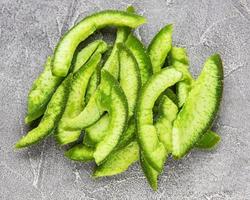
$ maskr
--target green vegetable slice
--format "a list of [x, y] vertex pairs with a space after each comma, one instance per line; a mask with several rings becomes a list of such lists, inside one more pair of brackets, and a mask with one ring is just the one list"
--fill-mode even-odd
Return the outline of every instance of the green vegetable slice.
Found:
[[[130, 30], [126, 27], [118, 27], [117, 32], [116, 40], [110, 55], [106, 61], [103, 67], [104, 70], [106, 70], [117, 79], [118, 79], [119, 75], [119, 69], [118, 50], [118, 46], [116, 46], [120, 43], [124, 43], [127, 38]], [[84, 143], [87, 145], [93, 146], [95, 144], [99, 141], [104, 137], [105, 130], [104, 128], [108, 126], [108, 118], [101, 120], [105, 115], [103, 117], [94, 124], [92, 126], [88, 127], [85, 133], [84, 139]], [[87, 94], [91, 93], [88, 89]]]
[[109, 115], [107, 114], [103, 116], [98, 120], [98, 122], [93, 124], [85, 129], [85, 134], [83, 142], [85, 145], [93, 147], [99, 142], [102, 140], [105, 135], [104, 135], [109, 126], [110, 121], [109, 119]]
[[58, 121], [59, 121], [64, 110], [68, 95], [71, 79], [72, 81], [72, 75], [70, 74], [61, 84], [53, 95], [49, 103], [42, 119], [37, 128], [34, 129], [29, 132], [18, 141], [15, 146], [17, 148], [21, 148], [29, 146], [36, 143], [40, 141], [50, 134], [57, 125]]
[[147, 161], [141, 151], [140, 156], [140, 161], [142, 168], [143, 171], [152, 189], [156, 191], [158, 187], [158, 178], [159, 172], [157, 171], [152, 167], [151, 166]]
[[88, 83], [91, 76], [100, 62], [101, 60], [101, 54], [97, 53], [99, 54], [93, 55], [93, 56], [89, 61], [78, 70], [76, 74], [74, 74], [74, 78], [72, 82], [70, 91], [67, 103], [61, 121], [59, 122], [56, 134], [56, 138], [58, 142], [62, 145], [63, 145], [76, 141], [79, 137], [81, 133], [81, 130], [70, 131], [63, 128], [63, 121], [68, 118], [72, 118], [78, 115], [84, 109], [85, 99], [85, 95]]
[[176, 47], [172, 47], [171, 51], [170, 52], [168, 61], [172, 66], [183, 73], [183, 81], [179, 82], [176, 86], [176, 90], [178, 101], [178, 107], [181, 108], [185, 102], [194, 81], [192, 77], [192, 76], [188, 70], [189, 66], [189, 61], [187, 53], [185, 49], [183, 48]]
[[51, 57], [48, 57], [45, 66], [44, 70], [38, 77], [34, 82], [28, 96], [28, 111], [27, 115], [25, 119], [25, 123], [29, 123], [43, 115], [46, 109], [47, 105], [56, 89], [61, 82], [62, 82], [63, 78], [57, 77], [52, 75], [51, 68]]
[[124, 92], [126, 96], [128, 101], [129, 113], [129, 119], [132, 115], [133, 116], [136, 103], [138, 96], [139, 90], [141, 86], [140, 72], [139, 69], [137, 62], [134, 56], [128, 48], [124, 45], [120, 43], [118, 46], [119, 50], [118, 54], [119, 56], [119, 64], [120, 68], [119, 79], [120, 85]]
[[175, 120], [178, 113], [178, 108], [171, 99], [164, 95], [161, 100], [160, 104], [159, 105], [159, 116], [155, 124], [156, 130], [157, 128], [157, 132], [159, 139], [159, 140], [164, 146], [167, 152], [170, 153], [172, 152], [172, 128], [174, 120]]
[[150, 57], [152, 64], [153, 69], [153, 73], [159, 72], [161, 68], [162, 68], [164, 64], [168, 54], [171, 49], [172, 45], [172, 36], [173, 28], [171, 24], [169, 25], [167, 25], [160, 30], [155, 36], [152, 40], [148, 48], [148, 53]]
[[179, 158], [183, 157], [193, 146], [202, 135], [209, 129], [218, 110], [221, 98], [222, 98], [223, 78], [223, 68], [220, 56], [216, 54], [208, 58], [202, 71], [189, 94], [185, 103], [183, 107], [179, 113], [174, 123], [173, 130], [173, 151], [172, 153], [174, 157]]
[[70, 159], [76, 161], [83, 161], [81, 162], [92, 161], [93, 159], [93, 157], [94, 149], [90, 147], [88, 147], [82, 144], [77, 144], [79, 145], [76, 145], [67, 151], [65, 152], [65, 156]]
[[134, 56], [138, 64], [138, 65], [140, 72], [141, 81], [142, 85], [149, 79], [152, 74], [152, 66], [151, 61], [143, 45], [139, 39], [137, 38], [131, 33], [128, 37], [125, 43], [126, 47], [127, 46]]
[[[86, 103], [88, 102], [90, 98], [94, 93], [100, 83], [101, 75], [101, 69], [103, 64], [103, 60], [101, 60], [101, 61], [97, 67], [95, 71], [92, 75], [89, 81], [86, 92], [85, 99]], [[108, 49], [108, 45], [105, 43], [101, 43], [98, 47], [94, 53], [94, 54], [98, 54], [99, 53], [104, 54]]]
[[173, 85], [182, 79], [182, 73], [172, 68], [166, 68], [157, 73], [150, 78], [142, 88], [139, 98], [137, 106], [136, 119], [138, 139], [139, 139], [139, 143], [145, 157], [150, 165], [158, 171], [161, 172], [166, 156], [166, 150], [163, 144], [159, 140], [156, 129], [153, 124], [153, 110], [154, 104], [157, 99], [161, 94], [163, 92], [169, 87]]
[[95, 149], [94, 156], [96, 163], [99, 164], [105, 159], [118, 143], [119, 139], [125, 128], [127, 124], [128, 110], [128, 106], [126, 97], [124, 93], [119, 84], [111, 74], [104, 69], [102, 72], [101, 82], [96, 91], [83, 111], [77, 116], [71, 119], [65, 120], [64, 125], [65, 129], [72, 130], [77, 130], [82, 129], [89, 126], [98, 120], [104, 112], [108, 112], [110, 117], [110, 122], [108, 128], [102, 141], [97, 144]]
[[104, 53], [107, 49], [108, 48], [107, 43], [102, 40], [97, 40], [89, 44], [84, 48], [77, 53], [75, 60], [73, 63], [73, 67], [72, 65], [73, 70], [71, 70], [75, 73], [78, 70], [85, 64], [86, 64], [88, 60], [92, 57], [95, 52], [95, 54], [100, 53]]
[[205, 149], [212, 149], [216, 147], [220, 141], [221, 140], [220, 136], [216, 133], [210, 130], [206, 132], [198, 141], [195, 145], [196, 148]]
[[99, 12], [87, 17], [81, 21], [66, 33], [63, 37], [59, 42], [55, 50], [53, 60], [53, 66], [52, 71], [54, 75], [64, 77], [67, 75], [72, 61], [73, 55], [79, 43], [83, 41], [97, 30], [102, 28], [106, 26], [125, 26], [135, 28], [144, 23], [145, 19], [142, 17], [133, 13], [124, 12], [124, 11], [107, 10], [105, 11]]
[[[140, 74], [138, 66], [136, 61], [133, 55], [129, 49], [125, 46], [121, 44], [118, 45], [119, 53], [119, 58], [120, 70], [119, 77], [120, 85], [124, 92], [127, 98], [129, 109], [129, 119], [132, 115], [133, 117], [136, 102], [141, 84], [140, 79]], [[86, 133], [84, 141], [87, 145], [93, 145], [98, 142], [102, 140], [102, 139], [105, 135], [106, 131], [105, 130], [108, 126], [109, 121], [108, 118], [104, 118], [106, 119], [100, 120], [95, 124], [91, 126], [86, 129]]]
[[113, 153], [112, 152], [112, 156], [109, 156], [104, 163], [99, 166], [97, 166], [93, 175], [95, 177], [111, 176], [114, 175], [121, 173], [128, 169], [128, 167], [139, 159], [139, 147], [136, 141], [134, 141], [132, 142], [126, 146], [120, 149], [119, 149]]

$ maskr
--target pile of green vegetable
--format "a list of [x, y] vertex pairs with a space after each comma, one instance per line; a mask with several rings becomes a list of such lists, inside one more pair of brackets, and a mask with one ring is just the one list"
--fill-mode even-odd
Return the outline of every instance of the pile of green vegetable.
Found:
[[[153, 190], [157, 190], [157, 180], [163, 169], [166, 159], [171, 155], [176, 159], [183, 158], [192, 148], [211, 149], [220, 141], [220, 137], [214, 132], [210, 128], [218, 110], [222, 95], [223, 81], [223, 69], [221, 60], [218, 54], [213, 55], [206, 60], [202, 71], [198, 78], [194, 79], [189, 71], [189, 61], [186, 50], [183, 48], [172, 46], [173, 25], [166, 25], [155, 36], [147, 49], [131, 30], [146, 22], [144, 18], [136, 14], [130, 6], [126, 11], [118, 11], [110, 10], [99, 12], [85, 18], [67, 32], [58, 43], [52, 56], [48, 57], [44, 70], [35, 81], [28, 96], [28, 112], [24, 122], [30, 123], [41, 118], [38, 126], [29, 132], [16, 143], [16, 148], [28, 147], [52, 135], [60, 145], [70, 144], [70, 148], [65, 154], [69, 159], [82, 162], [93, 161], [97, 164], [92, 176], [99, 177], [115, 175], [124, 172], [131, 165], [139, 160], [144, 173]], [[116, 39], [111, 48], [104, 40], [93, 41], [80, 50], [79, 45], [97, 30], [108, 26], [113, 26], [117, 27]]]

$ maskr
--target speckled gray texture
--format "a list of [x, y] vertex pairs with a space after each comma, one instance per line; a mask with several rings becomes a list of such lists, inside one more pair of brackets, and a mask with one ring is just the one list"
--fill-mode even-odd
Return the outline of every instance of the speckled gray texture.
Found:
[[[250, 0], [149, 0], [145, 1], [85, 0], [0, 0], [0, 128], [0, 199], [2, 200], [79, 199], [150, 199], [227, 200], [250, 200], [250, 86]], [[222, 136], [222, 141], [218, 148], [211, 152], [192, 151], [187, 157], [177, 163], [170, 159], [165, 166], [165, 170], [159, 181], [159, 191], [153, 192], [148, 186], [140, 168], [137, 164], [124, 174], [114, 177], [95, 180], [90, 178], [93, 165], [74, 163], [63, 157], [63, 150], [59, 148], [51, 138], [36, 146], [26, 150], [14, 151], [13, 144], [29, 129], [24, 123], [27, 94], [32, 82], [43, 69], [43, 64], [47, 56], [51, 54], [57, 42], [63, 33], [83, 17], [96, 11], [115, 8], [124, 9], [131, 4], [136, 7], [137, 11], [147, 17], [148, 23], [135, 31], [146, 45], [156, 32], [167, 23], [173, 23], [175, 28], [173, 37], [174, 44], [187, 48], [190, 56], [192, 73], [197, 76], [206, 57], [215, 52], [219, 52], [223, 58], [225, 70], [224, 91], [224, 97], [220, 112], [214, 124], [214, 129]]]

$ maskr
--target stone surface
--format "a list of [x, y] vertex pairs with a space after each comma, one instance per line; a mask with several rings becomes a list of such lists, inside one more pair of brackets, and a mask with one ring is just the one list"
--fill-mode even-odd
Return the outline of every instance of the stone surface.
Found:
[[[250, 0], [148, 0], [144, 1], [86, 0], [43, 0], [0, 0], [0, 103], [0, 200], [74, 199], [149, 199], [236, 200], [245, 200], [250, 199], [250, 97]], [[114, 177], [97, 180], [90, 179], [93, 164], [82, 164], [71, 162], [63, 157], [63, 149], [59, 148], [51, 138], [34, 147], [20, 151], [13, 150], [13, 145], [29, 128], [23, 124], [26, 111], [26, 100], [29, 88], [36, 77], [43, 69], [42, 65], [48, 55], [52, 54], [54, 48], [61, 35], [83, 17], [93, 12], [105, 9], [125, 9], [129, 4], [136, 7], [137, 11], [147, 17], [148, 23], [137, 29], [136, 33], [146, 45], [158, 30], [167, 23], [173, 23], [175, 28], [173, 42], [177, 45], [186, 47], [190, 56], [192, 73], [197, 76], [206, 57], [215, 52], [221, 53], [225, 67], [224, 96], [220, 112], [214, 124], [214, 129], [222, 136], [222, 141], [216, 150], [210, 152], [192, 151], [186, 158], [177, 162], [170, 159], [166, 164], [164, 173], [160, 178], [158, 192], [153, 192], [149, 187], [138, 164], [134, 165], [125, 173]]]

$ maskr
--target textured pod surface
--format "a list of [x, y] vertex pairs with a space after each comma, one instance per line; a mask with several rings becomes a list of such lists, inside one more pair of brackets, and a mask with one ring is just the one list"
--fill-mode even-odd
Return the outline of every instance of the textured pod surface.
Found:
[[[113, 199], [136, 199], [140, 200], [151, 199], [202, 200], [212, 199], [221, 200], [249, 199], [249, 151], [250, 110], [249, 106], [250, 92], [249, 88], [250, 82], [249, 76], [250, 72], [249, 13], [250, 4], [248, 0], [235, 1], [213, 0], [209, 1], [191, 0], [184, 0], [166, 1], [162, 0], [128, 1], [103, 0], [81, 1], [56, 0], [44, 1], [34, 0], [30, 1], [6, 0], [1, 0], [0, 4], [1, 8], [1, 40], [0, 57], [1, 61], [0, 74], [0, 137], [0, 199], [38, 200], [61, 199], [84, 199], [88, 200]], [[190, 68], [193, 75], [197, 77], [202, 68], [205, 58], [215, 52], [219, 52], [222, 56], [225, 68], [224, 93], [220, 114], [214, 124], [213, 130], [220, 133], [222, 140], [218, 147], [210, 153], [197, 151], [192, 151], [190, 155], [181, 161], [175, 162], [169, 160], [159, 181], [159, 187], [157, 192], [152, 192], [138, 164], [135, 165], [125, 173], [118, 176], [95, 180], [90, 177], [93, 168], [92, 164], [84, 164], [72, 162], [64, 157], [63, 153], [51, 139], [32, 148], [21, 151], [13, 151], [13, 144], [18, 138], [26, 133], [28, 129], [23, 120], [27, 110], [26, 104], [28, 92], [33, 81], [43, 69], [44, 62], [47, 56], [52, 54], [53, 49], [63, 33], [75, 23], [88, 14], [105, 9], [125, 9], [128, 4], [133, 4], [137, 11], [143, 14], [148, 19], [148, 23], [135, 33], [140, 35], [143, 42], [148, 44], [157, 31], [166, 24], [173, 23], [175, 28], [173, 44], [186, 47], [190, 56]]]

